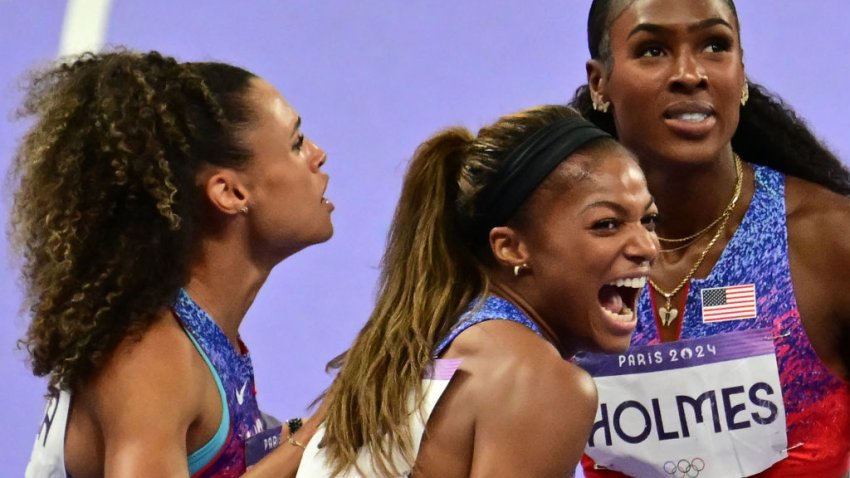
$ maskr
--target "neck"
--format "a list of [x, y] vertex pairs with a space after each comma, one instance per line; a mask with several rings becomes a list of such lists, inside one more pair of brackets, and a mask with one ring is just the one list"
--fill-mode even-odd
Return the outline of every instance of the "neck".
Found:
[[523, 297], [523, 296], [512, 287], [503, 281], [495, 279], [491, 279], [490, 287], [495, 294], [511, 302], [536, 324], [538, 325], [543, 334], [544, 338], [554, 346], [562, 356], [567, 357], [569, 351], [565, 350], [554, 331], [549, 325], [534, 309]]
[[640, 160], [646, 176], [648, 186], [662, 215], [657, 232], [660, 237], [673, 238], [686, 237], [704, 228], [720, 216], [729, 204], [735, 191], [736, 177], [735, 164], [731, 149], [716, 160], [709, 163], [695, 165], [689, 164], [672, 164], [662, 161]]
[[239, 328], [258, 291], [267, 278], [271, 268], [259, 266], [250, 259], [249, 251], [237, 241], [228, 241], [217, 239], [206, 239], [201, 241], [196, 258], [190, 270], [190, 278], [185, 288], [194, 301], [211, 316], [237, 350], [239, 350]]

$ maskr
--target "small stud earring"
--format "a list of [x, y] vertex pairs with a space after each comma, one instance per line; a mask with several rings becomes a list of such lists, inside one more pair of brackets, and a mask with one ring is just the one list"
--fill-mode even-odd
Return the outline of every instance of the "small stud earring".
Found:
[[748, 82], [745, 81], [745, 82], [742, 89], [740, 101], [742, 107], [746, 105], [749, 99], [749, 93]]
[[243, 206], [237, 211], [239, 212], [246, 215], [248, 214], [248, 210], [249, 211], [247, 206]]
[[513, 268], [513, 273], [515, 277], [519, 277], [520, 273], [524, 270], [529, 269], [528, 263], [524, 263], [520, 265], [515, 265]]

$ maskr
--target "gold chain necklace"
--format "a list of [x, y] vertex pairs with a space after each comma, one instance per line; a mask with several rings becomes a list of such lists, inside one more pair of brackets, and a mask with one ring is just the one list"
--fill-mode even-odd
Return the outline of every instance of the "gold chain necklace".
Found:
[[653, 280], [649, 280], [650, 285], [656, 292], [665, 297], [665, 305], [658, 309], [659, 316], [664, 327], [669, 326], [676, 318], [679, 314], [679, 311], [671, 305], [671, 299], [679, 292], [695, 273], [702, 263], [709, 252], [722, 235], [740, 196], [743, 180], [742, 167], [742, 163], [739, 156], [735, 153], [734, 157], [736, 170], [736, 178], [735, 191], [732, 200], [720, 218], [721, 222], [717, 231], [685, 276], [672, 291], [668, 292], [660, 288]]
[[[737, 198], [733, 192], [733, 195], [723, 212], [717, 218], [704, 228], [697, 232], [682, 238], [665, 238], [658, 236], [659, 242], [678, 243], [692, 241], [702, 236], [710, 230], [722, 220], [727, 211], [730, 211], [734, 206], [735, 201]], [[659, 252], [671, 252], [685, 247], [687, 246], [683, 246], [672, 249], [664, 249]], [[737, 153], [733, 153], [736, 164], [736, 168], [741, 160]]]
[[701, 230], [691, 235], [681, 238], [665, 238], [658, 236], [658, 239], [660, 242], [677, 243], [685, 242], [694, 240], [700, 237], [710, 230], [716, 225], [723, 219], [724, 214], [723, 213], [707, 226]]

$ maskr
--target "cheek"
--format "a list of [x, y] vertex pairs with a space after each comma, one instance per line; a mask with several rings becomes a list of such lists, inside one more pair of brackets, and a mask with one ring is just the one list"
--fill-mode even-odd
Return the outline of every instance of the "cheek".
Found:
[[600, 245], [588, 240], [565, 240], [551, 248], [544, 254], [537, 255], [538, 262], [546, 268], [545, 277], [546, 281], [553, 284], [558, 284], [558, 288], [562, 290], [566, 287], [583, 289], [585, 285], [596, 283], [610, 265], [610, 255]]
[[629, 135], [639, 132], [643, 132], [658, 110], [657, 105], [659, 95], [655, 85], [647, 81], [640, 82], [634, 81], [621, 81], [612, 83], [611, 88], [611, 98], [615, 123], [618, 133]]

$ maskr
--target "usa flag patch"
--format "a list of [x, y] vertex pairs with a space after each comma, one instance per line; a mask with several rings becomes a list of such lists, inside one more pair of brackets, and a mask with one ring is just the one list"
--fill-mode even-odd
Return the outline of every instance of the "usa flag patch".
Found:
[[702, 297], [702, 317], [703, 323], [709, 323], [735, 320], [752, 319], [757, 318], [755, 284], [748, 284], [726, 287], [702, 289], [701, 293]]

